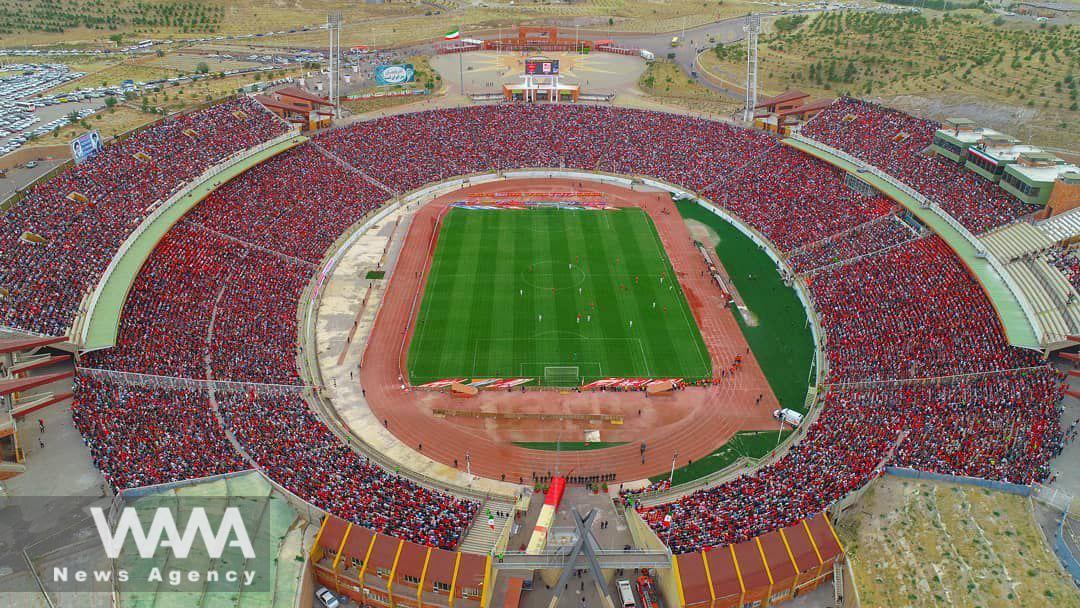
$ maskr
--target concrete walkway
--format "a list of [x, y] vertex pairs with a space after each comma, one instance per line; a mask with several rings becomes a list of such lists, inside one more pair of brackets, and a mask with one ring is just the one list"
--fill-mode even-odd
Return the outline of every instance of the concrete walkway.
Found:
[[[344, 426], [363, 442], [398, 464], [406, 473], [417, 473], [450, 485], [482, 493], [508, 496], [519, 494], [522, 488], [516, 485], [472, 476], [462, 469], [456, 469], [428, 458], [414, 446], [405, 446], [374, 416], [365, 399], [365, 392], [356, 379], [368, 338], [413, 214], [421, 206], [415, 203], [409, 208], [400, 208], [392, 212], [358, 238], [345, 253], [324, 287], [316, 320], [317, 357], [325, 388], [323, 394]], [[384, 279], [367, 280], [367, 272], [379, 270], [386, 272]]]

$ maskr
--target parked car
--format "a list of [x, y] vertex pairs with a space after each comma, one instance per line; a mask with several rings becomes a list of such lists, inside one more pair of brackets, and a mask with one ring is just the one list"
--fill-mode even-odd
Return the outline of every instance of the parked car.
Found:
[[324, 608], [338, 608], [342, 605], [339, 600], [330, 590], [325, 587], [320, 587], [315, 594]]

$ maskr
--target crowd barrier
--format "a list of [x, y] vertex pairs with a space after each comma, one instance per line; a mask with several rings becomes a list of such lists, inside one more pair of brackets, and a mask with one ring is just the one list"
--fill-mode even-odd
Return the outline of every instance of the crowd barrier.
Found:
[[884, 472], [895, 476], [913, 479], [952, 483], [981, 487], [988, 489], [1027, 497], [1032, 495], [1033, 491], [1032, 487], [1024, 485], [978, 478], [922, 471], [901, 467], [886, 466]]
[[1080, 560], [1074, 555], [1065, 539], [1065, 527], [1068, 521], [1069, 514], [1067, 510], [1063, 515], [1057, 530], [1053, 544], [1053, 550], [1072, 577], [1076, 584], [1080, 586]]

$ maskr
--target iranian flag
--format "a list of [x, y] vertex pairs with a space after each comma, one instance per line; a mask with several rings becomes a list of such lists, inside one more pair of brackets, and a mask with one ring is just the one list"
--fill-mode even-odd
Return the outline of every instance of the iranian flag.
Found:
[[494, 531], [495, 529], [495, 519], [490, 509], [487, 509], [486, 512], [489, 527]]
[[444, 35], [444, 40], [456, 40], [460, 38], [460, 29], [458, 28], [449, 32]]

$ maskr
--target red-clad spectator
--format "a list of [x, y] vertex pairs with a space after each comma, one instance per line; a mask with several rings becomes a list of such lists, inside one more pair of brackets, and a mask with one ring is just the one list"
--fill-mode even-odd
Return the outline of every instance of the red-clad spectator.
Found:
[[248, 465], [233, 448], [209, 408], [206, 393], [202, 391], [129, 385], [80, 374], [75, 379], [72, 417], [90, 451], [93, 462], [114, 490], [210, 476], [246, 469]]
[[[284, 133], [288, 127], [251, 98], [244, 97], [165, 119], [109, 146], [91, 160], [69, 168], [49, 180], [32, 188], [28, 195], [0, 218], [0, 285], [7, 291], [0, 299], [0, 324], [51, 335], [63, 335], [69, 330], [83, 296], [92, 290], [125, 239], [156, 207], [197, 176], [232, 155]], [[21, 238], [28, 232], [44, 240]], [[86, 200], [68, 198], [73, 192]]]
[[917, 118], [898, 111], [858, 99], [843, 97], [815, 116], [802, 128], [802, 134], [849, 153], [873, 165], [905, 183], [936, 203], [971, 231], [977, 234], [1011, 222], [1024, 215], [1032, 213], [1037, 208], [1023, 202], [1002, 190], [999, 186], [983, 179], [961, 165], [924, 153], [932, 142], [935, 131], [941, 127], [940, 123]]

